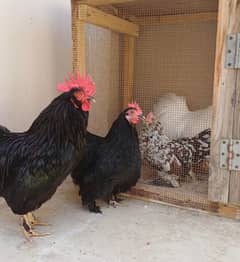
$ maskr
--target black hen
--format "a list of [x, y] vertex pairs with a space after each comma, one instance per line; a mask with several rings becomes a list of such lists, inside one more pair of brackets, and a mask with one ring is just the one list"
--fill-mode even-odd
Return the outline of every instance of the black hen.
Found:
[[122, 112], [113, 124], [106, 137], [102, 138], [89, 133], [87, 136], [87, 147], [83, 159], [78, 167], [72, 172], [72, 176], [74, 183], [80, 186], [80, 191], [83, 205], [88, 207], [89, 211], [98, 213], [102, 211], [100, 209], [96, 204], [96, 199], [103, 199], [108, 202], [112, 199], [112, 195], [116, 196], [119, 192], [125, 192], [135, 185], [140, 176], [141, 163], [141, 159], [139, 147], [138, 135], [135, 126], [139, 121], [142, 114], [141, 110], [137, 104], [130, 104], [128, 108]]
[[83, 80], [78, 74], [76, 80], [72, 78], [66, 83], [61, 85], [59, 89], [64, 92], [52, 101], [48, 107], [43, 110], [41, 114], [37, 117], [28, 131], [21, 133], [12, 133], [1, 127], [0, 136], [0, 196], [4, 198], [9, 206], [15, 214], [23, 215], [23, 223], [24, 233], [31, 237], [39, 234], [32, 231], [31, 226], [36, 222], [33, 215], [28, 213], [37, 209], [45, 202], [50, 199], [55, 192], [57, 188], [71, 171], [76, 167], [81, 158], [83, 148], [85, 144], [86, 129], [88, 120], [88, 111], [90, 107], [90, 97], [94, 92], [95, 88], [89, 78]]

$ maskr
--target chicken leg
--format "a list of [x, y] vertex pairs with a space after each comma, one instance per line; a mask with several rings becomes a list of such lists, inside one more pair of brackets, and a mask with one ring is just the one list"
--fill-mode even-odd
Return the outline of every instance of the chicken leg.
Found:
[[119, 203], [123, 200], [120, 198], [115, 194], [110, 194], [112, 195], [108, 198], [108, 202], [107, 203], [115, 208], [116, 208], [121, 204]]
[[28, 213], [28, 214], [22, 216], [22, 226], [24, 234], [28, 240], [29, 239], [32, 237], [41, 237], [51, 235], [48, 233], [39, 233], [34, 231], [33, 228], [36, 225], [48, 225], [44, 223], [40, 223], [32, 213]]
[[29, 212], [31, 213], [26, 214], [26, 215], [28, 218], [28, 220], [32, 226], [50, 226], [50, 224], [46, 223], [40, 222], [33, 213]]

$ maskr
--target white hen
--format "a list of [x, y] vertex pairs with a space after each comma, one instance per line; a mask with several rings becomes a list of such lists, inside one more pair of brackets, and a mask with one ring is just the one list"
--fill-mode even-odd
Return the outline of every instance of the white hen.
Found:
[[164, 127], [165, 134], [171, 139], [175, 139], [187, 137], [194, 137], [202, 131], [211, 128], [212, 106], [207, 107], [207, 108], [195, 111], [190, 111], [187, 105], [186, 98], [182, 96], [178, 96], [172, 93], [168, 93], [160, 97], [158, 103], [153, 106], [153, 111], [156, 118], [161, 122]]

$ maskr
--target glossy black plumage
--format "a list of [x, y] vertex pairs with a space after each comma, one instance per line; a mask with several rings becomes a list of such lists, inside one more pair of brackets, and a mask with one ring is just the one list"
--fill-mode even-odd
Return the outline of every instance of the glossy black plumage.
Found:
[[[59, 96], [52, 101], [48, 107], [43, 110], [41, 114], [37, 117], [28, 131], [21, 133], [11, 133], [1, 127], [0, 136], [0, 196], [4, 198], [14, 213], [19, 214], [25, 214], [38, 208], [54, 194], [57, 188], [79, 162], [85, 141], [88, 113], [81, 111], [81, 103], [73, 97], [74, 90]], [[70, 100], [72, 99], [80, 108], [75, 108]]]
[[83, 205], [88, 207], [91, 212], [100, 212], [100, 208], [96, 206], [95, 200], [101, 198], [99, 199], [111, 200], [112, 194], [116, 195], [121, 192], [125, 192], [135, 185], [140, 176], [141, 163], [141, 159], [137, 132], [135, 127], [128, 122], [125, 117], [126, 110], [120, 114], [113, 124], [106, 137], [104, 138], [96, 136], [90, 133], [87, 136], [87, 145], [83, 159], [78, 167], [72, 172], [72, 176], [74, 183], [80, 186], [80, 191], [82, 199]]

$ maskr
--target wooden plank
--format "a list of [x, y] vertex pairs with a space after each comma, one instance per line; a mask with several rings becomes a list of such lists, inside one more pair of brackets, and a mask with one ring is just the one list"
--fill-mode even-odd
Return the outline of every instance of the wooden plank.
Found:
[[72, 59], [73, 67], [73, 71], [77, 70], [82, 74], [86, 74], [86, 27], [86, 23], [79, 20], [78, 17], [78, 5], [75, 4], [73, 0], [72, 1], [72, 31], [73, 49], [72, 53], [73, 57]]
[[75, 0], [75, 2], [77, 2], [81, 4], [86, 4], [94, 6], [99, 6], [108, 5], [119, 4], [131, 2], [136, 1], [134, 0]]
[[211, 149], [210, 174], [209, 181], [209, 200], [228, 203], [229, 195], [230, 172], [228, 170], [220, 169], [219, 164], [219, 152], [220, 140], [224, 138], [228, 139], [232, 137], [234, 107], [231, 100], [235, 97], [236, 75], [236, 70], [224, 69], [224, 67], [226, 36], [234, 31], [236, 20], [234, 15], [236, 6], [239, 1], [235, 0], [219, 0], [219, 5], [218, 22], [216, 54], [214, 82], [214, 96], [213, 103], [214, 107], [212, 132]]
[[123, 93], [123, 108], [126, 108], [127, 104], [133, 101], [134, 91], [134, 70], [135, 50], [135, 39], [134, 37], [125, 35], [123, 38], [123, 72], [122, 77], [123, 89], [122, 87]]
[[[232, 101], [234, 105], [233, 126], [233, 139], [240, 139], [240, 86], [240, 69], [236, 69], [238, 70], [233, 70], [236, 72], [235, 85], [235, 92]], [[235, 203], [239, 204], [240, 202], [240, 171], [232, 171], [230, 174], [230, 179], [229, 198], [229, 202], [232, 203], [236, 204]], [[233, 2], [231, 19], [232, 21], [232, 33], [239, 33], [240, 31], [240, 3], [239, 1], [235, 1]]]
[[113, 15], [109, 14], [106, 13], [93, 7], [92, 7], [85, 5], [79, 5], [78, 8], [78, 17], [80, 21], [92, 24], [109, 29], [115, 32], [121, 33], [129, 35], [136, 37], [139, 35], [139, 26], [131, 22], [125, 20]]
[[215, 214], [215, 215], [238, 220], [240, 219], [240, 206], [238, 205], [224, 204], [207, 200], [206, 198], [200, 197], [192, 197], [192, 194], [188, 193], [178, 192], [177, 189], [173, 192], [154, 186], [138, 183], [136, 187], [132, 188], [130, 192], [123, 194], [123, 196], [133, 198], [139, 199], [145, 201], [162, 204], [169, 205], [174, 207], [178, 207], [190, 210], [197, 210], [206, 212], [210, 214]]
[[177, 15], [173, 15], [153, 16], [148, 16], [130, 17], [130, 20], [140, 25], [147, 25], [176, 24], [195, 23], [214, 21], [218, 20], [217, 19], [217, 12], [202, 12], [204, 13], [189, 14]]

